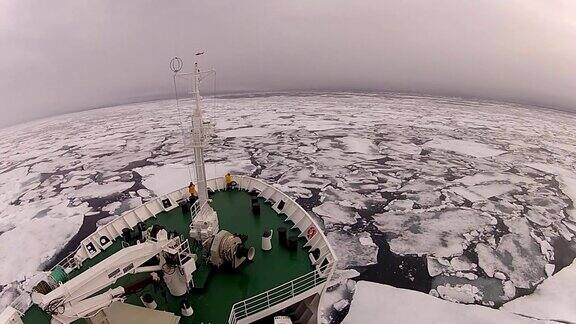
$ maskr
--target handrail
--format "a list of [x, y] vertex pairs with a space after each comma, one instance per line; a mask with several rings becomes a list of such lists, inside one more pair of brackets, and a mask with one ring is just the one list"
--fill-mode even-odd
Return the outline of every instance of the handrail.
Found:
[[21, 316], [25, 315], [24, 314], [28, 309], [32, 301], [30, 295], [25, 293], [20, 292], [20, 294], [10, 303], [10, 307], [14, 308], [19, 314]]
[[196, 200], [192, 205], [190, 208], [191, 216], [191, 220], [193, 220], [198, 214], [201, 210], [200, 203], [199, 205], [199, 200]]
[[233, 305], [230, 314], [228, 324], [234, 324], [241, 320], [266, 309], [270, 308], [322, 284], [326, 282], [334, 264], [327, 264], [301, 276], [259, 294], [238, 302]]
[[50, 271], [53, 271], [56, 267], [60, 267], [64, 269], [67, 272], [65, 273], [69, 273], [73, 270], [79, 268], [79, 264], [75, 258], [76, 253], [78, 252], [81, 246], [79, 245], [75, 250], [71, 252], [59, 262], [50, 269]]

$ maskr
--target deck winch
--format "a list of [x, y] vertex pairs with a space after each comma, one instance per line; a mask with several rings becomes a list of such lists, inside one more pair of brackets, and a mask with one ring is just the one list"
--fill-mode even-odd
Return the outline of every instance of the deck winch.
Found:
[[206, 242], [210, 252], [209, 261], [214, 266], [219, 267], [225, 264], [229, 264], [234, 269], [238, 267], [246, 260], [252, 261], [255, 254], [255, 249], [252, 247], [247, 248], [245, 245], [246, 237], [242, 237], [241, 235], [233, 234], [225, 230], [221, 230], [211, 239]]

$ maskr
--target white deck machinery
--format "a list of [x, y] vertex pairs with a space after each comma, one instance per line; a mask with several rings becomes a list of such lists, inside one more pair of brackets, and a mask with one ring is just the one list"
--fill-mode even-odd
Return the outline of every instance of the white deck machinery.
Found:
[[[171, 235], [164, 229], [152, 228], [142, 235], [145, 241], [131, 246], [127, 246], [66, 282], [54, 272], [47, 276], [34, 287], [32, 294], [32, 301], [45, 311], [52, 316], [52, 323], [69, 323], [82, 318], [92, 318], [116, 301], [123, 302], [127, 295], [148, 284], [163, 281], [172, 296], [182, 296], [189, 291], [192, 280], [192, 274], [196, 269], [196, 255], [190, 253], [188, 241], [181, 242], [180, 237]], [[116, 283], [118, 279], [126, 275], [137, 273], [151, 273], [143, 279], [126, 285], [108, 288]], [[159, 263], [155, 265], [143, 265], [155, 257]], [[107, 314], [99, 314], [105, 318]], [[161, 273], [161, 277], [156, 274]]]

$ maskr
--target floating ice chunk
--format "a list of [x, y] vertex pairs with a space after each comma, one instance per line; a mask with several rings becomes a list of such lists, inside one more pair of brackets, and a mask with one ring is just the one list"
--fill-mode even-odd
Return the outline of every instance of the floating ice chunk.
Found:
[[440, 195], [442, 194], [438, 191], [423, 191], [425, 192], [410, 193], [406, 193], [406, 197], [419, 205], [424, 208], [435, 206], [439, 206], [441, 203]]
[[482, 300], [482, 294], [477, 287], [469, 284], [458, 285], [453, 285], [447, 284], [435, 287], [441, 297], [442, 298], [449, 301], [470, 304], [480, 300]]
[[462, 234], [490, 225], [492, 217], [471, 209], [459, 208], [449, 208], [435, 212], [391, 212], [374, 215], [375, 225], [381, 231], [396, 234], [389, 241], [391, 251], [397, 254], [414, 254], [421, 255], [426, 254], [447, 257], [462, 254], [467, 242]]
[[111, 214], [115, 214], [115, 211], [122, 205], [121, 202], [113, 202], [107, 205], [102, 208], [102, 211], [105, 211]]
[[509, 300], [515, 297], [516, 293], [516, 289], [514, 285], [511, 281], [508, 280], [503, 283], [503, 288], [504, 296], [503, 296], [505, 300]]
[[246, 127], [242, 128], [239, 128], [221, 132], [217, 133], [218, 136], [223, 138], [228, 137], [257, 137], [264, 136], [270, 133], [270, 130], [266, 129], [267, 128], [253, 127]]
[[402, 186], [399, 191], [404, 192], [432, 192], [440, 188], [443, 188], [446, 184], [445, 180], [438, 178], [431, 178], [429, 179], [420, 178], [408, 181], [405, 185]]
[[[54, 256], [78, 230], [82, 223], [84, 216], [91, 208], [85, 203], [77, 207], [68, 207], [66, 202], [62, 202], [57, 199], [48, 199], [41, 202], [11, 208], [9, 212], [14, 217], [19, 218], [17, 226], [11, 230], [0, 235], [0, 285], [10, 282], [39, 270], [40, 265]], [[17, 253], [24, 247], [26, 248], [26, 257], [23, 258], [21, 253]]]
[[550, 226], [552, 224], [552, 220], [550, 218], [546, 217], [546, 215], [534, 210], [530, 210], [526, 213], [526, 217], [532, 222], [544, 227]]
[[568, 323], [572, 323], [576, 322], [576, 307], [574, 307], [574, 296], [576, 296], [576, 259], [572, 264], [564, 268], [540, 284], [532, 294], [511, 301], [503, 305], [500, 309], [530, 317]]
[[455, 181], [469, 186], [472, 186], [492, 182], [507, 182], [516, 183], [533, 184], [536, 182], [530, 178], [517, 175], [516, 174], [502, 173], [487, 172], [485, 173], [480, 173], [470, 176], [466, 176]]
[[104, 180], [104, 182], [108, 182], [117, 181], [121, 179], [121, 177], [119, 176], [114, 176], [109, 178], [108, 178]]
[[347, 280], [346, 284], [346, 288], [349, 293], [353, 294], [355, 291], [356, 285], [356, 281], [352, 280]]
[[340, 283], [345, 283], [348, 279], [352, 279], [360, 275], [360, 274], [357, 270], [353, 269], [346, 269], [344, 270], [338, 269], [336, 270], [335, 270], [333, 275], [331, 279], [331, 284]]
[[476, 274], [468, 272], [463, 272], [459, 271], [455, 273], [455, 275], [456, 277], [465, 278], [472, 281], [478, 279], [478, 277]]
[[337, 230], [329, 232], [328, 231], [327, 238], [333, 247], [338, 258], [338, 269], [344, 269], [352, 267], [369, 265], [371, 264], [375, 264], [377, 260], [378, 248], [376, 245], [363, 245], [360, 241], [360, 239], [370, 238], [370, 234], [365, 232], [357, 234]]
[[475, 270], [477, 265], [469, 261], [466, 257], [462, 256], [457, 256], [459, 257], [455, 257], [450, 260], [450, 266], [456, 271], [468, 271]]
[[356, 214], [353, 209], [346, 207], [341, 206], [335, 202], [329, 201], [323, 203], [319, 206], [313, 207], [312, 211], [318, 215], [321, 216], [325, 223], [330, 224], [356, 224]]
[[557, 221], [553, 223], [554, 230], [555, 229], [565, 240], [569, 241], [575, 236], [572, 233], [562, 221]]
[[316, 120], [308, 122], [304, 122], [302, 123], [304, 128], [310, 131], [323, 131], [333, 129], [338, 129], [342, 127], [342, 123], [336, 121], [324, 120], [320, 120], [316, 119]]
[[475, 202], [484, 200], [485, 198], [479, 194], [476, 193], [464, 187], [455, 187], [448, 189], [451, 191], [468, 200], [472, 202]]
[[140, 197], [147, 198], [151, 196], [151, 195], [150, 191], [145, 189], [139, 189], [138, 191], [137, 189], [137, 193]]
[[430, 256], [426, 256], [427, 264], [427, 268], [430, 276], [433, 277], [441, 274], [445, 271], [446, 271], [448, 267], [447, 266], [440, 263], [438, 259]]
[[393, 141], [391, 142], [384, 142], [384, 144], [381, 144], [381, 149], [384, 153], [388, 153], [386, 150], [388, 149], [399, 152], [404, 154], [415, 155], [420, 155], [420, 154], [422, 150], [419, 146], [412, 143], [405, 143], [397, 141]]
[[548, 277], [550, 277], [554, 274], [555, 266], [556, 265], [552, 264], [549, 263], [545, 265], [545, 271]]
[[332, 281], [328, 284], [329, 286], [324, 294], [322, 299], [322, 303], [319, 307], [319, 310], [322, 323], [328, 323], [332, 322], [331, 317], [333, 315], [334, 309], [333, 305], [338, 302], [348, 299], [353, 292], [350, 291], [349, 285], [350, 281], [354, 287], [355, 285], [353, 280], [343, 278], [339, 278], [336, 282]]
[[345, 309], [349, 304], [349, 301], [345, 299], [341, 299], [341, 300], [333, 304], [334, 309], [337, 311], [341, 311]]
[[299, 148], [298, 146], [298, 151], [305, 154], [312, 154], [316, 152], [317, 148], [313, 146], [300, 146]]
[[575, 224], [570, 221], [563, 220], [562, 222], [572, 233], [576, 233], [576, 224]]
[[414, 202], [410, 200], [395, 200], [391, 202], [390, 202], [386, 208], [387, 210], [398, 211], [407, 211], [412, 209], [414, 205]]
[[20, 195], [24, 194], [29, 190], [36, 188], [39, 184], [38, 180], [40, 175], [36, 173], [28, 173], [28, 167], [22, 167], [0, 174], [0, 212], [9, 204], [18, 199]]
[[[477, 305], [464, 305], [441, 300], [430, 295], [419, 292], [366, 281], [359, 281], [356, 286], [356, 291], [353, 297], [348, 315], [343, 320], [342, 324], [381, 324], [384, 318], [387, 324], [424, 323], [506, 323], [514, 324], [519, 323], [537, 323], [536, 320], [523, 317], [511, 313]], [[571, 308], [566, 303], [565, 307]]]
[[546, 258], [541, 254], [540, 245], [535, 242], [530, 235], [530, 228], [526, 219], [515, 219], [510, 221], [505, 221], [511, 232], [502, 236], [497, 247], [493, 248], [483, 243], [477, 244], [476, 249], [479, 261], [479, 265], [491, 278], [497, 270], [506, 274], [517, 288], [529, 288], [538, 283], [544, 279], [544, 267], [547, 262]]
[[489, 157], [499, 155], [505, 153], [505, 151], [499, 150], [492, 147], [486, 144], [469, 141], [462, 140], [448, 139], [434, 139], [431, 141], [426, 143], [423, 147], [437, 149], [449, 151], [454, 152], [460, 154], [468, 155], [481, 158], [485, 157]]
[[346, 151], [348, 152], [366, 154], [370, 154], [377, 153], [377, 149], [371, 140], [366, 138], [349, 136], [337, 139], [342, 142], [346, 147]]
[[61, 185], [61, 188], [65, 188], [82, 186], [90, 183], [94, 181], [88, 176], [80, 175], [78, 176], [74, 176], [69, 180]]
[[87, 198], [100, 198], [112, 195], [116, 195], [130, 188], [134, 185], [134, 182], [110, 182], [108, 183], [99, 184], [97, 183], [91, 183], [80, 188], [75, 190], [70, 190], [65, 194], [70, 197]]
[[556, 175], [557, 179], [560, 184], [560, 188], [565, 195], [569, 197], [573, 204], [572, 208], [567, 212], [571, 215], [576, 215], [576, 174], [573, 170], [569, 170], [557, 165], [548, 164], [540, 163], [527, 163], [526, 165], [535, 169], [552, 174]]
[[375, 244], [370, 236], [361, 236], [359, 239], [360, 243], [365, 246], [369, 246], [376, 247], [376, 244]]
[[518, 189], [515, 185], [507, 184], [491, 184], [487, 185], [480, 185], [469, 187], [454, 187], [449, 190], [473, 202], [481, 201], [493, 197], [497, 197]]
[[377, 190], [379, 188], [377, 184], [362, 184], [364, 185], [360, 185], [360, 189], [365, 190]]
[[501, 272], [497, 271], [496, 271], [493, 276], [498, 279], [502, 280], [506, 280], [507, 278], [505, 274]]

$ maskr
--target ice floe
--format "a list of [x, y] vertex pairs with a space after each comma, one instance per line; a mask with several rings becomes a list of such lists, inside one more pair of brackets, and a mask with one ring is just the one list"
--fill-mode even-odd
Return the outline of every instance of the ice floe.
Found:
[[454, 152], [459, 154], [463, 154], [481, 158], [485, 157], [489, 157], [499, 155], [505, 153], [505, 151], [494, 148], [486, 144], [469, 141], [462, 140], [448, 139], [433, 139], [433, 140], [425, 144], [425, 147], [430, 148], [444, 150]]
[[366, 281], [359, 281], [356, 285], [356, 291], [352, 300], [349, 312], [342, 323], [349, 324], [362, 323], [366, 324], [387, 323], [476, 323], [536, 323], [537, 320], [527, 318], [509, 312], [496, 310], [476, 305], [463, 305], [441, 300], [423, 293], [394, 287]]
[[551, 277], [547, 279], [540, 285], [536, 289], [531, 295], [521, 297], [504, 305], [500, 309], [522, 315], [524, 316], [567, 323], [572, 323], [576, 322], [576, 307], [574, 307], [574, 297], [576, 294], [576, 261], [569, 266], [561, 270]]

